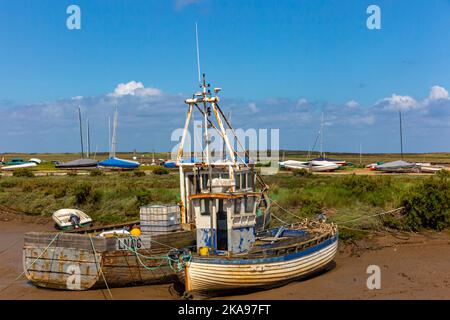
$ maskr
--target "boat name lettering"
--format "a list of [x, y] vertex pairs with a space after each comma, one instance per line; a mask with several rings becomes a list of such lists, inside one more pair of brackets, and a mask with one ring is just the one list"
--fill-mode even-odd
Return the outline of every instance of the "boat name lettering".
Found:
[[142, 247], [142, 239], [138, 237], [131, 237], [133, 238], [128, 238], [118, 239], [118, 249], [121, 250], [126, 250], [130, 248], [135, 249], [141, 249]]

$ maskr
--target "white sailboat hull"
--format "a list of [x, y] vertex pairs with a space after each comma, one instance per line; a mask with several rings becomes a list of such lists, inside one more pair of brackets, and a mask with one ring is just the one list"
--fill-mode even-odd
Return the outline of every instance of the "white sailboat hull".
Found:
[[339, 166], [336, 164], [327, 164], [329, 165], [312, 166], [311, 169], [314, 172], [318, 172], [333, 171], [339, 169]]
[[24, 168], [28, 168], [32, 167], [37, 166], [37, 164], [33, 162], [29, 162], [31, 163], [27, 163], [15, 165], [10, 165], [1, 167], [1, 170], [6, 170], [4, 171], [20, 169]]
[[338, 169], [339, 165], [331, 162], [325, 161], [318, 161], [304, 162], [292, 160], [289, 160], [279, 164], [284, 168], [294, 170], [305, 169], [309, 170], [313, 172], [318, 172], [333, 171]]

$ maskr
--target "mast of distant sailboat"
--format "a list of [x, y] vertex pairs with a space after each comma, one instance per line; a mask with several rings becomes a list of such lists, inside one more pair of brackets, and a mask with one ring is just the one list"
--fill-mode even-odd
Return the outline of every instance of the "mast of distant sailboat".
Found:
[[79, 105], [78, 107], [79, 125], [80, 134], [81, 152], [81, 158], [84, 158], [84, 151], [83, 134], [82, 130], [81, 113], [81, 109]]
[[401, 155], [401, 160], [403, 160], [403, 145], [402, 128], [402, 117], [401, 110], [399, 110], [399, 118], [400, 134], [400, 139]]

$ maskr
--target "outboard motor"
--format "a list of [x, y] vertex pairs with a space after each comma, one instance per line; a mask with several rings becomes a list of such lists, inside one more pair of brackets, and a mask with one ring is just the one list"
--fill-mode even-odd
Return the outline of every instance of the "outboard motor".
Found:
[[80, 218], [75, 213], [71, 213], [70, 218], [69, 216], [69, 221], [71, 222], [74, 227], [75, 228], [79, 228], [80, 226]]

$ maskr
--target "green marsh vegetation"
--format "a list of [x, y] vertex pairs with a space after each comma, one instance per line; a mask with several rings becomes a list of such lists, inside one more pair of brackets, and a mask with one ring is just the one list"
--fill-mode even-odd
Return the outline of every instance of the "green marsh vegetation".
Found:
[[175, 175], [157, 175], [153, 174], [147, 175], [136, 175], [132, 172], [125, 172], [117, 174], [76, 176], [78, 175], [64, 176], [26, 177], [0, 177], [0, 204], [28, 214], [43, 216], [49, 216], [58, 209], [76, 207], [91, 215], [95, 221], [103, 223], [111, 223], [122, 222], [139, 219], [139, 206], [151, 203], [177, 203], [179, 199], [179, 177]]
[[[296, 172], [291, 175], [281, 174], [264, 178], [270, 189], [270, 196], [280, 207], [273, 205], [271, 210], [276, 216], [289, 223], [297, 221], [297, 217], [313, 217], [325, 211], [327, 218], [340, 226], [340, 231], [342, 239], [353, 239], [362, 237], [372, 230], [382, 230], [386, 227], [410, 231], [416, 231], [424, 228], [440, 230], [450, 226], [450, 174], [446, 171], [433, 176], [387, 175], [380, 176], [348, 175], [313, 175], [303, 172]], [[0, 204], [32, 215], [49, 216], [58, 209], [76, 207], [91, 215], [97, 222], [106, 223], [122, 222], [139, 219], [139, 206], [149, 204], [166, 204], [179, 202], [179, 174], [169, 174], [160, 167], [155, 167], [152, 173], [135, 173], [140, 171], [105, 174], [36, 177], [26, 174], [0, 178]], [[377, 215], [400, 207], [405, 207], [401, 215]], [[277, 219], [272, 219], [275, 225]]]

